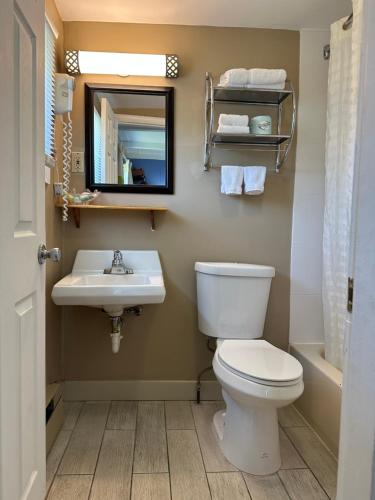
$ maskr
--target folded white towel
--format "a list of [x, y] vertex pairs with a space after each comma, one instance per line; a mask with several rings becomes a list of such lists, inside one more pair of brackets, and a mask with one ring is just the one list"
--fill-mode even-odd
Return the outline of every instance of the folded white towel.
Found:
[[228, 87], [238, 85], [246, 85], [248, 82], [248, 70], [244, 68], [233, 68], [235, 69], [230, 69], [220, 76], [220, 85]]
[[249, 69], [240, 68], [236, 69], [230, 69], [220, 76], [219, 87], [258, 88], [267, 88], [284, 89], [287, 74], [284, 69], [273, 69], [255, 68]]
[[283, 90], [285, 87], [285, 80], [284, 82], [272, 84], [247, 84], [245, 88], [252, 89], [250, 88], [259, 89], [264, 89], [279, 90]]
[[248, 126], [249, 124], [249, 116], [247, 115], [225, 114], [220, 114], [218, 124], [219, 122], [219, 127], [220, 125], [229, 126]]
[[221, 166], [221, 193], [227, 195], [242, 195], [242, 187], [244, 176], [244, 171], [243, 167], [229, 165], [231, 166]]
[[244, 168], [244, 174], [245, 194], [250, 195], [261, 195], [264, 191], [264, 186], [266, 175], [266, 167], [262, 166], [249, 166]]
[[[279, 90], [283, 90], [285, 87], [285, 82], [281, 83], [273, 84], [256, 84], [236, 85], [235, 85], [230, 86], [234, 88], [245, 89], [253, 89], [251, 88], [258, 89], [264, 89]], [[220, 84], [217, 86], [222, 87], [227, 87], [226, 85], [222, 85]]]
[[247, 84], [264, 85], [264, 84], [271, 85], [285, 83], [286, 77], [287, 75], [285, 69], [269, 69], [257, 68], [253, 68], [249, 70]]
[[234, 126], [228, 125], [219, 125], [217, 131], [218, 133], [227, 134], [249, 134], [250, 132], [249, 126], [239, 126], [232, 125]]

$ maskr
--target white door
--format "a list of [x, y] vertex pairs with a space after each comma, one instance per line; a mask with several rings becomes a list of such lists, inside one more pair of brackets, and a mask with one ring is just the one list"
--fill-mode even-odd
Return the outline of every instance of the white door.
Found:
[[37, 255], [38, 246], [44, 239], [44, 86], [44, 0], [0, 0], [0, 65], [1, 69], [0, 102], [0, 322], [0, 500], [43, 500], [45, 491], [45, 270], [38, 264]]
[[[356, 141], [355, 183], [353, 215], [354, 230], [353, 261], [354, 297], [351, 330], [347, 340], [347, 351], [343, 384], [337, 500], [375, 500], [375, 310], [375, 169], [374, 156], [375, 72], [375, 2], [371, 0], [363, 0], [363, 26], [362, 30], [359, 96], [359, 114]], [[354, 20], [352, 29], [356, 29]]]
[[105, 183], [116, 184], [118, 183], [118, 122], [116, 118], [109, 102], [106, 98], [101, 98], [101, 117], [102, 135], [101, 139], [102, 149], [102, 165], [104, 165], [105, 171]]

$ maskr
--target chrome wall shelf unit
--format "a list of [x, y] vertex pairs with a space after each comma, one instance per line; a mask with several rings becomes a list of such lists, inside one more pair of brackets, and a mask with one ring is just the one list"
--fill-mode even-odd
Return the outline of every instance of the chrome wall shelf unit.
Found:
[[[296, 115], [297, 109], [295, 92], [290, 81], [286, 82], [286, 88], [282, 90], [264, 89], [257, 89], [215, 86], [211, 74], [206, 72], [205, 113], [205, 143], [204, 170], [208, 171], [212, 166], [212, 160], [213, 152], [216, 147], [233, 150], [245, 147], [255, 151], [271, 151], [276, 152], [275, 171], [279, 172], [281, 167], [286, 161], [290, 151], [296, 126]], [[271, 106], [277, 108], [276, 134], [268, 135], [240, 134], [222, 134], [214, 132], [215, 122], [215, 111], [217, 106], [224, 103], [236, 105], [261, 106]], [[287, 133], [282, 133], [283, 112], [284, 102], [288, 98], [292, 99], [290, 126]]]

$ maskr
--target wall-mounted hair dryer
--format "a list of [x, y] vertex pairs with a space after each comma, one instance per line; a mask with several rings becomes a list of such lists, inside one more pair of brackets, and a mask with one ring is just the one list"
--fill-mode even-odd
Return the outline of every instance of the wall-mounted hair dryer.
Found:
[[[73, 108], [73, 93], [75, 85], [75, 81], [74, 77], [60, 73], [56, 73], [55, 86], [56, 97], [55, 100], [55, 113], [61, 115], [62, 115], [63, 125], [63, 192], [62, 196], [63, 200], [63, 208], [62, 217], [63, 221], [68, 221], [68, 200], [67, 195], [69, 190], [71, 167], [72, 145], [72, 123], [70, 113]], [[66, 119], [63, 118], [66, 113]]]

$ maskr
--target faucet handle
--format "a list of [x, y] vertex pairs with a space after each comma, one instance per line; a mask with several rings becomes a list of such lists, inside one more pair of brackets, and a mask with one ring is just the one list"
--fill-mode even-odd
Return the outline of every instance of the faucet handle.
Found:
[[123, 259], [122, 254], [120, 250], [115, 250], [114, 252], [113, 261], [113, 265], [118, 265], [122, 263], [123, 261]]

